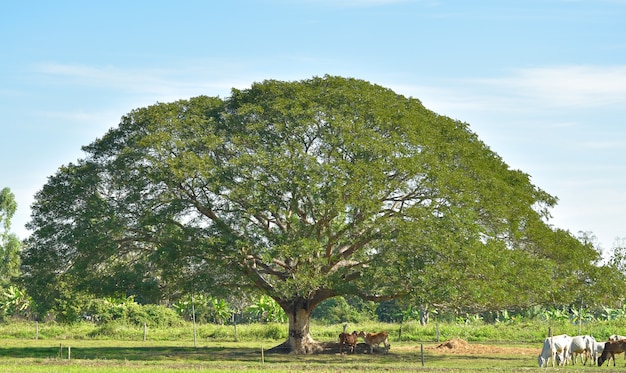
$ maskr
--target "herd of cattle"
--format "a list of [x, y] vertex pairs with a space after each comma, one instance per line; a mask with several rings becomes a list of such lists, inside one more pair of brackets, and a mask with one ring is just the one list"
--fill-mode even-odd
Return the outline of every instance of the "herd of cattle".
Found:
[[626, 351], [626, 336], [615, 335], [611, 335], [608, 341], [604, 342], [597, 342], [592, 336], [586, 335], [572, 337], [564, 334], [551, 337], [545, 339], [541, 353], [538, 358], [539, 367], [545, 367], [551, 361], [553, 368], [555, 365], [564, 366], [571, 362], [573, 365], [580, 358], [584, 365], [590, 360], [592, 365], [597, 362], [599, 367], [606, 361], [612, 358], [615, 367], [615, 355]]
[[[545, 367], [551, 362], [553, 367], [556, 365], [563, 366], [569, 363], [574, 364], [580, 359], [585, 366], [589, 360], [593, 364], [597, 363], [599, 367], [606, 361], [612, 359], [614, 366], [616, 365], [615, 354], [626, 352], [626, 336], [615, 335], [611, 335], [608, 341], [604, 342], [597, 342], [594, 337], [589, 335], [583, 335], [571, 337], [565, 334], [545, 338], [541, 353], [538, 358], [539, 367]], [[370, 349], [370, 354], [373, 353], [374, 347], [378, 348], [382, 342], [384, 345], [384, 354], [388, 353], [390, 346], [387, 332], [370, 333], [353, 331], [352, 333], [342, 332], [339, 336], [339, 353], [342, 353], [344, 346], [347, 346], [347, 352], [355, 352], [359, 337], [363, 339]]]
[[360, 336], [370, 348], [370, 354], [373, 353], [374, 346], [379, 347], [382, 342], [384, 345], [384, 353], [387, 354], [389, 350], [390, 346], [388, 339], [388, 333], [383, 331], [376, 333], [367, 333], [363, 331], [358, 332], [354, 331], [351, 333], [342, 332], [339, 336], [339, 353], [342, 353], [343, 346], [346, 345], [348, 348], [349, 352], [355, 352], [356, 346]]

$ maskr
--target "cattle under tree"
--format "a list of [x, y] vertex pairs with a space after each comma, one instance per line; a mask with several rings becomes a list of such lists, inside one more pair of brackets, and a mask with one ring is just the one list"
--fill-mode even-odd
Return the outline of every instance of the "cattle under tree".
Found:
[[388, 333], [384, 331], [375, 333], [368, 333], [364, 331], [360, 331], [358, 336], [363, 338], [365, 342], [369, 347], [370, 351], [370, 354], [372, 354], [374, 350], [374, 347], [379, 348], [382, 343], [384, 347], [384, 354], [387, 354], [390, 348], [390, 345], [388, 339]]
[[348, 333], [344, 332], [340, 333], [339, 338], [339, 353], [341, 354], [343, 350], [344, 345], [348, 347], [348, 352], [354, 353], [356, 350], [356, 348], [358, 340], [358, 333], [355, 331], [351, 332], [353, 333]]

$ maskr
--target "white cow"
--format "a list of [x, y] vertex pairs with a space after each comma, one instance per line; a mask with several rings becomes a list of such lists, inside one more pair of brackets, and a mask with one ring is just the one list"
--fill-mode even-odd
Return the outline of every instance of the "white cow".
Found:
[[565, 334], [551, 337], [545, 339], [541, 353], [538, 357], [538, 361], [539, 367], [547, 366], [549, 360], [552, 359], [552, 366], [554, 367], [558, 358], [558, 365], [564, 365], [568, 356], [568, 349], [571, 344], [572, 339], [573, 338]]
[[573, 364], [575, 364], [579, 356], [583, 362], [583, 365], [586, 365], [587, 360], [591, 358], [594, 364], [597, 358], [596, 351], [596, 347], [597, 343], [594, 337], [587, 335], [580, 335], [572, 338], [570, 345], [568, 349], [568, 356], [571, 360]]
[[594, 365], [603, 352], [605, 344], [604, 342], [597, 342], [596, 345], [595, 354], [593, 355], [594, 363]]

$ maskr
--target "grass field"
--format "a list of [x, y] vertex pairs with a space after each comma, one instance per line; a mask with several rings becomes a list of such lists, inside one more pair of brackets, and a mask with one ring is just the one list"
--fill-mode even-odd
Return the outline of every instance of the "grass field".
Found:
[[[209, 342], [198, 343], [196, 349], [190, 342], [154, 341], [124, 341], [90, 340], [3, 340], [0, 350], [0, 372], [9, 372], [185, 372], [345, 372], [349, 371], [384, 372], [538, 372], [547, 370], [537, 368], [537, 357], [540, 346], [523, 344], [485, 344], [469, 343], [451, 347], [434, 343], [417, 344], [413, 342], [393, 343], [389, 355], [366, 353], [365, 345], [360, 344], [355, 354], [338, 354], [336, 350], [320, 354], [307, 356], [283, 354], [266, 354], [261, 352], [274, 344], [263, 345], [249, 342]], [[558, 369], [593, 371], [597, 369], [605, 371], [613, 368], [584, 366], [579, 365]], [[624, 369], [623, 361], [619, 358], [618, 367]], [[421, 357], [422, 345], [424, 352], [424, 366]], [[68, 360], [68, 350], [72, 353]]]
[[[63, 327], [56, 325], [41, 325], [38, 339], [33, 338], [32, 323], [19, 325], [11, 324], [0, 325], [0, 372], [75, 372], [80, 373], [105, 372], [308, 372], [541, 372], [558, 370], [577, 371], [626, 371], [624, 358], [618, 358], [616, 367], [595, 367], [578, 365], [558, 368], [537, 368], [537, 357], [541, 348], [541, 337], [525, 340], [529, 327], [510, 326], [504, 331], [494, 330], [511, 338], [486, 340], [480, 336], [486, 333], [483, 326], [467, 328], [444, 333], [440, 343], [429, 338], [423, 342], [415, 340], [419, 327], [412, 331], [406, 326], [402, 335], [411, 338], [399, 341], [395, 330], [390, 339], [391, 349], [389, 355], [369, 354], [364, 344], [360, 343], [355, 354], [339, 354], [335, 338], [342, 326], [316, 327], [315, 339], [327, 344], [326, 352], [314, 355], [266, 354], [268, 349], [281, 343], [283, 336], [264, 338], [263, 329], [275, 335], [274, 326], [250, 325], [241, 327], [238, 342], [235, 342], [228, 326], [221, 331], [215, 326], [208, 326], [199, 336], [194, 347], [192, 335], [181, 330], [150, 330], [146, 342], [141, 328], [110, 328], [116, 332], [112, 335], [94, 333], [97, 327], [90, 325], [78, 325], [74, 327]], [[390, 325], [366, 325], [367, 330], [375, 330], [393, 327]], [[603, 330], [598, 325], [594, 330]], [[424, 362], [422, 366], [422, 345]]]

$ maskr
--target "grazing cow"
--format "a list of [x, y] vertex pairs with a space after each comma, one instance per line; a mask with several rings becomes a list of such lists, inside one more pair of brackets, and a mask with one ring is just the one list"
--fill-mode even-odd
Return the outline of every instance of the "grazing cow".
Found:
[[373, 351], [375, 345], [378, 350], [379, 344], [383, 343], [385, 348], [384, 353], [387, 354], [390, 348], [390, 345], [388, 341], [388, 333], [383, 331], [376, 333], [367, 333], [361, 330], [358, 335], [363, 338], [370, 348], [370, 355]]
[[339, 335], [339, 351], [340, 355], [342, 352], [342, 348], [344, 344], [348, 346], [349, 352], [355, 352], [356, 345], [357, 345], [358, 338], [358, 334], [355, 330], [351, 333], [347, 333], [343, 332]]
[[565, 365], [568, 354], [568, 349], [571, 343], [572, 337], [564, 334], [551, 337], [545, 339], [541, 353], [538, 357], [538, 361], [539, 367], [547, 366], [549, 360], [552, 359], [552, 366], [554, 367], [558, 358], [558, 365]]
[[[607, 340], [615, 341], [619, 340], [626, 339], [626, 336], [619, 335], [615, 334], [612, 335], [608, 337], [610, 338]], [[626, 353], [625, 355], [625, 361], [626, 359]], [[603, 342], [601, 345], [604, 346]]]
[[593, 355], [593, 359], [594, 363], [596, 363], [599, 357], [603, 353], [604, 347], [605, 342], [597, 342], [596, 345], [595, 354]]
[[572, 338], [568, 351], [569, 356], [571, 359], [573, 364], [575, 364], [579, 356], [583, 362], [583, 365], [586, 365], [587, 360], [591, 358], [595, 363], [596, 359], [596, 356], [594, 356], [596, 352], [596, 340], [592, 336], [586, 335], [582, 335], [580, 336], [576, 336]]
[[612, 340], [605, 342], [603, 351], [601, 355], [597, 360], [598, 366], [602, 365], [604, 361], [610, 360], [612, 358], [614, 362], [614, 366], [616, 366], [615, 355], [626, 351], [626, 339], [621, 339], [619, 340]]

